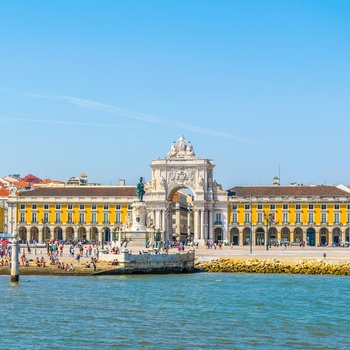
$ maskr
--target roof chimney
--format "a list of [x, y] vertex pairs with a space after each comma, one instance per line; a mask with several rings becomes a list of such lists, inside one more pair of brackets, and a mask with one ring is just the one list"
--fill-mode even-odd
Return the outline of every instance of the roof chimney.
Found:
[[273, 185], [276, 186], [280, 186], [280, 181], [279, 177], [274, 177], [273, 180]]

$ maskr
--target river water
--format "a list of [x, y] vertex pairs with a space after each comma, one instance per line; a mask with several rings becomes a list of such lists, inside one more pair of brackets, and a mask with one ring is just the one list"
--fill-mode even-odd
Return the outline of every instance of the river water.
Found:
[[11, 285], [9, 276], [0, 276], [1, 296], [0, 349], [180, 349], [350, 349], [350, 278], [345, 276], [286, 275], [252, 274], [225, 274], [199, 273], [182, 275], [96, 276], [86, 277], [20, 276], [20, 283]]

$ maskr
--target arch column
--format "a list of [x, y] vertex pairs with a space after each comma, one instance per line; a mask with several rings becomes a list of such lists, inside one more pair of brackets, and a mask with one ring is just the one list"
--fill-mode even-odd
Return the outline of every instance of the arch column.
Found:
[[39, 242], [43, 242], [44, 241], [43, 236], [43, 229], [38, 229], [38, 240]]
[[204, 214], [204, 239], [207, 240], [208, 238], [208, 209], [205, 209]]
[[31, 235], [30, 230], [27, 230], [26, 233], [26, 238], [27, 242], [31, 240]]
[[92, 232], [91, 233], [92, 227], [91, 227], [87, 229], [86, 230], [86, 238], [89, 242], [90, 241], [92, 240], [91, 236]]
[[[238, 245], [241, 245], [239, 246], [243, 245], [243, 231], [238, 229]], [[252, 240], [253, 238], [253, 244], [255, 243], [254, 240], [254, 235], [252, 231], [251, 238]], [[231, 238], [231, 232], [232, 228], [230, 231], [230, 244], [232, 243]]]
[[295, 234], [294, 230], [291, 230], [288, 226], [288, 228], [290, 232], [290, 242], [295, 242]]
[[315, 246], [319, 246], [317, 245], [320, 244], [320, 230], [315, 228]]
[[200, 210], [196, 209], [194, 211], [194, 235], [196, 240], [198, 240], [202, 239], [201, 234], [200, 236], [199, 225], [199, 211]]
[[102, 234], [102, 229], [99, 229], [98, 232], [98, 238], [99, 242], [102, 242], [103, 236], [102, 238], [103, 232]]
[[[281, 242], [282, 238], [282, 232], [280, 228], [276, 228], [276, 238], [277, 242]], [[291, 235], [291, 232], [290, 233]]]
[[204, 228], [204, 210], [202, 209], [199, 210], [200, 220], [200, 234], [202, 238], [203, 236], [203, 239], [206, 239], [206, 234]]
[[209, 239], [212, 240], [213, 240], [213, 233], [214, 235], [213, 230], [213, 210], [211, 209], [209, 209]]

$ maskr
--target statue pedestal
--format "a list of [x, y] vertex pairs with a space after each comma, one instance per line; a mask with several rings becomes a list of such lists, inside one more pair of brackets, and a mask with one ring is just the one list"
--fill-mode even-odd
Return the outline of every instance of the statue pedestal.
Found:
[[132, 221], [132, 226], [125, 230], [125, 237], [128, 241], [128, 247], [130, 246], [145, 247], [145, 243], [149, 240], [149, 235], [147, 231], [146, 225], [147, 207], [146, 203], [142, 201], [132, 203], [133, 214]]

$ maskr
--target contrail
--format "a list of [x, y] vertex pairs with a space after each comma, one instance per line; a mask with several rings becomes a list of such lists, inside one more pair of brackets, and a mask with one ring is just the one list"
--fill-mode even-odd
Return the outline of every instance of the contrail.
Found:
[[111, 124], [91, 123], [86, 123], [70, 121], [51, 120], [39, 119], [34, 119], [20, 118], [0, 117], [0, 122], [1, 120], [14, 121], [26, 122], [41, 123], [62, 124], [72, 125], [83, 126], [91, 126], [102, 127], [123, 128], [139, 128], [135, 126], [123, 125]]
[[114, 106], [105, 104], [91, 100], [88, 100], [75, 97], [53, 94], [42, 91], [37, 93], [26, 93], [27, 96], [62, 101], [86, 108], [93, 109], [133, 119], [155, 124], [180, 128], [198, 133], [210, 135], [247, 143], [256, 143], [258, 142], [244, 137], [240, 137], [221, 131], [219, 131], [176, 121], [171, 121], [146, 114], [142, 114], [128, 111]]
[[[110, 105], [91, 100], [83, 99], [75, 97], [55, 94], [43, 91], [35, 92], [20, 92], [0, 86], [0, 89], [9, 92], [20, 94], [23, 96], [56, 100], [68, 103], [82, 107], [102, 111], [108, 113], [125, 117], [131, 119], [171, 127], [176, 127], [183, 130], [187, 130], [201, 134], [204, 134], [229, 139], [237, 142], [259, 144], [262, 142], [245, 137], [241, 137], [225, 132], [185, 123], [172, 120], [168, 120], [145, 114], [137, 113], [126, 110]], [[0, 118], [0, 120], [7, 120], [30, 121], [35, 122], [80, 125], [93, 126], [124, 128], [131, 128], [136, 126], [129, 126], [109, 124], [100, 124], [58, 121], [52, 121], [36, 119]]]

